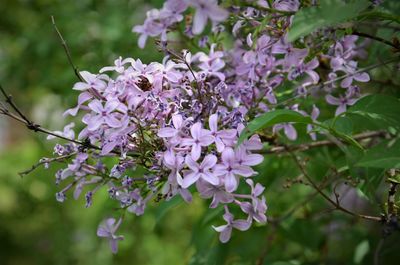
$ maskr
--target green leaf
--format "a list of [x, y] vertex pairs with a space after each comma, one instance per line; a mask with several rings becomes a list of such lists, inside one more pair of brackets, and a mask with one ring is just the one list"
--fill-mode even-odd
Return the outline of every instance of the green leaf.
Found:
[[328, 26], [333, 26], [339, 23], [347, 21], [357, 17], [361, 11], [365, 10], [370, 4], [368, 0], [358, 0], [347, 2], [340, 0], [325, 0], [317, 7], [311, 7], [302, 9], [295, 14], [292, 26], [288, 34], [288, 39], [291, 43], [300, 37], [304, 36], [320, 28]]
[[368, 252], [369, 252], [370, 248], [368, 240], [365, 240], [358, 244], [355, 251], [353, 260], [355, 264], [360, 264]]
[[397, 141], [394, 143], [386, 141], [368, 150], [362, 158], [357, 162], [355, 166], [362, 167], [367, 167], [387, 169], [394, 168], [400, 168], [400, 141]]
[[386, 127], [391, 126], [395, 127], [400, 128], [400, 101], [396, 98], [385, 95], [376, 94], [372, 95], [366, 96], [356, 102], [346, 113], [358, 115], [362, 116], [370, 120], [374, 121], [378, 121], [382, 123], [382, 125]]
[[257, 117], [250, 122], [249, 122], [248, 126], [244, 129], [239, 138], [238, 144], [240, 144], [246, 139], [257, 131], [276, 124], [288, 122], [303, 123], [308, 123], [306, 124], [314, 123], [310, 117], [304, 116], [298, 112], [290, 110], [284, 110], [276, 110], [268, 112], [262, 115]]
[[179, 196], [176, 196], [169, 201], [163, 201], [157, 208], [155, 215], [156, 222], [155, 223], [156, 226], [159, 225], [165, 215], [172, 209], [173, 209], [182, 203], [183, 203], [183, 199]]

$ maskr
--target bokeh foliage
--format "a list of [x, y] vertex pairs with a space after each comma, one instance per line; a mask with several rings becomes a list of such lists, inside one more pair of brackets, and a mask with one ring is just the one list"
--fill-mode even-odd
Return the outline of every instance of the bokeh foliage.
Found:
[[[373, 264], [374, 253], [382, 237], [381, 226], [358, 220], [338, 212], [330, 211], [326, 202], [316, 195], [308, 202], [303, 203], [314, 191], [297, 179], [300, 173], [289, 156], [268, 156], [259, 168], [258, 181], [267, 186], [266, 195], [269, 206], [268, 215], [274, 217], [286, 217], [278, 222], [273, 221], [265, 226], [255, 227], [245, 233], [236, 233], [228, 244], [220, 244], [210, 225], [221, 222], [216, 218], [222, 209], [210, 210], [197, 199], [189, 206], [178, 200], [168, 203], [160, 203], [151, 208], [140, 218], [129, 216], [122, 227], [126, 239], [121, 243], [118, 255], [112, 255], [106, 243], [95, 236], [96, 228], [101, 219], [116, 206], [106, 200], [106, 189], [95, 195], [93, 206], [85, 210], [83, 199], [76, 203], [71, 199], [62, 205], [55, 201], [54, 168], [48, 170], [40, 169], [22, 179], [16, 173], [28, 168], [42, 157], [51, 155], [51, 143], [46, 143], [43, 136], [32, 135], [19, 125], [2, 119], [0, 125], [0, 264], [188, 264], [271, 264], [276, 265], [319, 264]], [[47, 127], [57, 129], [67, 122], [61, 119], [62, 110], [73, 105], [77, 94], [71, 88], [76, 80], [52, 26], [49, 16], [53, 15], [71, 50], [73, 60], [79, 68], [95, 72], [105, 65], [111, 64], [118, 56], [139, 58], [146, 63], [163, 57], [152, 44], [142, 51], [136, 46], [137, 36], [131, 33], [132, 25], [140, 23], [151, 6], [160, 7], [163, 1], [113, 0], [98, 1], [90, 0], [73, 1], [39, 0], [1, 0], [0, 6], [0, 82], [9, 89], [22, 107], [32, 118]], [[383, 210], [373, 205], [382, 203], [387, 187], [379, 170], [370, 169], [357, 174], [367, 179], [365, 187], [358, 192], [344, 185], [348, 198], [348, 206], [358, 212], [366, 211], [378, 215]], [[330, 147], [325, 147], [308, 151], [304, 155], [314, 158], [308, 169], [319, 181], [323, 181], [323, 176], [332, 173], [331, 168], [344, 164], [346, 159], [341, 151]], [[399, 76], [392, 76], [397, 70], [387, 66], [373, 71], [373, 82], [364, 89], [378, 89], [399, 96]], [[382, 264], [396, 264], [400, 257], [398, 242], [400, 238], [397, 232], [386, 239], [380, 255]], [[365, 65], [371, 64], [378, 58], [390, 58], [391, 53], [379, 43], [372, 43], [369, 47], [370, 54]], [[393, 30], [366, 27], [365, 30], [385, 38], [393, 37]], [[373, 193], [368, 193], [368, 182], [374, 182]], [[389, 1], [390, 8], [399, 8], [394, 1]], [[346, 121], [342, 121], [342, 130], [348, 130]], [[295, 208], [290, 216], [282, 216]], [[308, 141], [299, 137], [298, 143]]]

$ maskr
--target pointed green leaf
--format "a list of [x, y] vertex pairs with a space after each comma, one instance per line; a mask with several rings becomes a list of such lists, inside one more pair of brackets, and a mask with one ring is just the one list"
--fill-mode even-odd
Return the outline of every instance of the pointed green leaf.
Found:
[[290, 122], [299, 123], [304, 123], [308, 124], [313, 123], [312, 119], [310, 117], [304, 116], [298, 112], [290, 110], [276, 110], [268, 112], [262, 115], [257, 117], [250, 122], [249, 122], [248, 126], [244, 129], [239, 138], [238, 144], [240, 144], [246, 139], [257, 131], [280, 123]]
[[303, 8], [295, 14], [292, 26], [288, 34], [288, 40], [292, 42], [303, 36], [323, 27], [329, 26], [333, 26], [339, 23], [347, 21], [357, 17], [361, 11], [365, 10], [370, 4], [368, 0], [359, 0], [346, 2], [341, 0], [325, 0], [320, 2], [320, 6], [316, 7]]

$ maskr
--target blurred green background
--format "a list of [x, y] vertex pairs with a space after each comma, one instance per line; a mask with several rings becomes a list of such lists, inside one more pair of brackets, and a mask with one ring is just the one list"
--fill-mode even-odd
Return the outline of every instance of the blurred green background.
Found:
[[[0, 265], [62, 264], [139, 264], [148, 265], [175, 264], [262, 264], [285, 265], [314, 264], [373, 264], [374, 253], [381, 239], [381, 227], [369, 223], [358, 221], [341, 213], [326, 211], [328, 205], [319, 198], [305, 204], [289, 218], [244, 232], [235, 231], [232, 240], [226, 245], [220, 244], [210, 224], [221, 225], [221, 209], [211, 211], [203, 201], [196, 197], [192, 205], [186, 205], [178, 200], [151, 206], [143, 217], [128, 216], [120, 230], [125, 236], [117, 255], [112, 255], [106, 241], [96, 237], [97, 224], [107, 215], [112, 215], [116, 205], [109, 201], [105, 189], [95, 195], [93, 206], [86, 210], [84, 200], [74, 201], [71, 197], [63, 204], [56, 202], [54, 193], [58, 190], [54, 183], [55, 166], [47, 170], [40, 168], [22, 179], [17, 173], [29, 168], [42, 157], [51, 156], [53, 143], [46, 141], [44, 135], [36, 135], [6, 118], [0, 116]], [[118, 56], [138, 58], [147, 63], [162, 58], [151, 40], [145, 50], [137, 49], [137, 36], [130, 31], [133, 25], [142, 23], [149, 8], [162, 6], [162, 1], [114, 0], [95, 1], [91, 0], [70, 1], [42, 0], [0, 0], [0, 83], [12, 94], [22, 109], [38, 123], [55, 131], [70, 121], [62, 119], [62, 112], [75, 104], [77, 93], [71, 89], [76, 79], [52, 26], [50, 16], [54, 16], [58, 27], [67, 41], [75, 64], [82, 70], [96, 72], [105, 65], [111, 65]], [[259, 169], [261, 173], [258, 179], [267, 186], [266, 197], [270, 203], [269, 216], [280, 216], [313, 192], [307, 185], [293, 184], [290, 189], [285, 188], [288, 179], [295, 179], [298, 175], [293, 164], [288, 158], [269, 157]], [[398, 232], [386, 240], [383, 250], [379, 253], [382, 264], [396, 264], [400, 257]], [[311, 170], [315, 173], [327, 171], [340, 155], [322, 149], [318, 151], [309, 151], [315, 159]], [[350, 191], [352, 207], [359, 212], [379, 213], [381, 209], [371, 207], [368, 202]], [[380, 52], [379, 46], [375, 47], [375, 55]]]

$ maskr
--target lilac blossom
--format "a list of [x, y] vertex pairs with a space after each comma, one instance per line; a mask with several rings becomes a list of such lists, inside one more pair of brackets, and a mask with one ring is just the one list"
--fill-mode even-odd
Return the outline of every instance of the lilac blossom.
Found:
[[215, 166], [214, 174], [223, 178], [224, 185], [227, 192], [232, 192], [236, 190], [238, 186], [239, 182], [239, 176], [249, 177], [255, 173], [252, 169], [248, 166], [243, 165], [238, 162], [235, 156], [235, 154], [232, 148], [225, 148], [221, 156], [222, 163]]
[[217, 162], [217, 158], [213, 155], [209, 154], [209, 155], [205, 156], [202, 162], [199, 164], [193, 160], [191, 156], [187, 156], [185, 160], [186, 165], [191, 169], [185, 174], [181, 185], [183, 188], [187, 188], [194, 183], [199, 179], [201, 179], [213, 185], [218, 185], [220, 181], [218, 177], [214, 173], [209, 170], [214, 167]]
[[[63, 114], [81, 117], [81, 122], [75, 127], [84, 129], [76, 132], [81, 143], [57, 144], [54, 149], [56, 156], [70, 155], [64, 168], [56, 171], [56, 184], [65, 183], [55, 197], [60, 202], [65, 201], [68, 192], [72, 190], [74, 198], [79, 198], [84, 188], [89, 190], [85, 195], [87, 207], [92, 204], [93, 194], [101, 187], [107, 184], [110, 198], [123, 209], [138, 216], [144, 213], [150, 201], [170, 200], [179, 195], [187, 202], [192, 202], [192, 192], [198, 192], [201, 198], [209, 200], [211, 209], [222, 205], [225, 209], [224, 219], [228, 224], [213, 228], [218, 231], [222, 242], [228, 242], [233, 228], [246, 231], [254, 221], [265, 224], [267, 208], [263, 185], [255, 182], [257, 173], [252, 167], [263, 163], [264, 157], [258, 151], [264, 148], [259, 135], [255, 134], [238, 145], [240, 134], [253, 118], [282, 106], [294, 110], [316, 121], [319, 115], [318, 101], [308, 113], [299, 109], [308, 109], [310, 98], [325, 99], [329, 104], [337, 106], [336, 115], [342, 113], [362, 95], [361, 89], [354, 85], [354, 81], [369, 82], [369, 75], [358, 68], [358, 59], [365, 57], [364, 47], [356, 36], [348, 35], [340, 39], [332, 39], [326, 53], [314, 54], [316, 44], [307, 36], [294, 43], [288, 41], [287, 34], [293, 20], [292, 15], [301, 7], [298, 0], [254, 1], [255, 7], [237, 5], [225, 10], [216, 0], [167, 0], [160, 9], [153, 9], [147, 12], [145, 21], [132, 29], [139, 35], [138, 46], [143, 48], [149, 36], [160, 39], [159, 47], [166, 55], [162, 61], [145, 63], [138, 59], [117, 57], [112, 65], [101, 68], [97, 75], [84, 71], [79, 73], [83, 80], [72, 87], [79, 93], [76, 106], [68, 110]], [[197, 52], [186, 50], [174, 51], [175, 45], [169, 45], [169, 32], [175, 32], [184, 29], [174, 36], [186, 35], [193, 44], [199, 43], [202, 51]], [[99, 229], [101, 236], [109, 239], [113, 253], [120, 238], [114, 234], [121, 221], [110, 218]], [[281, 129], [289, 140], [297, 140], [297, 132], [292, 123], [284, 123], [273, 126], [272, 132], [276, 134]], [[233, 45], [225, 45], [220, 35], [224, 30], [224, 24], [233, 25], [232, 33], [234, 41]], [[75, 132], [70, 124], [55, 133], [74, 140]], [[228, 207], [235, 207], [246, 219], [235, 220]], [[314, 141], [318, 135], [311, 125], [307, 125], [307, 132]], [[210, 20], [212, 25], [210, 34], [200, 36]], [[293, 96], [294, 105], [290, 107], [285, 102], [288, 96]], [[316, 84], [327, 79], [330, 84], [322, 88]], [[141, 176], [132, 176], [130, 172], [144, 172]], [[326, 29], [321, 29], [312, 34], [321, 34]], [[184, 19], [186, 15], [194, 21]], [[247, 188], [241, 189], [243, 183]]]
[[209, 130], [203, 129], [201, 123], [198, 122], [193, 125], [192, 126], [190, 130], [191, 134], [191, 138], [185, 138], [182, 140], [182, 144], [191, 147], [191, 155], [192, 159], [196, 161], [200, 158], [201, 152], [201, 148], [207, 146], [208, 146], [214, 142], [214, 138]]
[[346, 111], [348, 105], [352, 105], [358, 100], [350, 97], [348, 93], [345, 95], [340, 95], [338, 98], [331, 95], [327, 95], [325, 98], [328, 104], [334, 105], [338, 106], [335, 112], [335, 116], [337, 116]]
[[[75, 123], [71, 123], [65, 126], [62, 132], [60, 131], [54, 131], [53, 133], [57, 134], [55, 135], [60, 135], [69, 139], [74, 139], [75, 137], [75, 133], [73, 129], [71, 129], [75, 127]], [[48, 135], [47, 138], [48, 140], [55, 139], [56, 137], [52, 135]]]
[[225, 190], [223, 185], [213, 185], [206, 181], [204, 181], [200, 179], [196, 183], [197, 190], [199, 191], [201, 197], [204, 198], [212, 198], [212, 201], [210, 205], [210, 208], [216, 208], [220, 203], [225, 204], [233, 202], [234, 198], [234, 196], [230, 193]]
[[113, 128], [120, 127], [122, 125], [121, 120], [118, 119], [118, 113], [115, 111], [118, 110], [122, 112], [126, 112], [126, 107], [120, 104], [119, 100], [111, 100], [106, 102], [104, 106], [99, 100], [93, 100], [88, 106], [95, 114], [87, 117], [84, 122], [88, 125], [88, 129], [92, 131], [98, 129], [101, 125], [105, 124]]
[[74, 85], [73, 89], [77, 90], [82, 91], [90, 89], [93, 89], [97, 91], [101, 92], [106, 88], [106, 84], [107, 76], [103, 75], [96, 75], [92, 74], [86, 71], [82, 71], [81, 70], [80, 75], [83, 79], [86, 82], [79, 82]]
[[216, 114], [212, 114], [209, 119], [209, 128], [210, 126], [211, 135], [214, 136], [214, 139], [217, 149], [218, 152], [222, 152], [226, 146], [227, 142], [231, 142], [236, 136], [236, 130], [232, 129], [224, 130], [218, 130], [218, 115]]
[[123, 219], [119, 219], [116, 223], [116, 220], [113, 218], [107, 218], [103, 223], [99, 225], [97, 232], [97, 236], [107, 238], [109, 242], [110, 247], [113, 253], [117, 253], [118, 249], [118, 241], [122, 240], [125, 238], [123, 236], [119, 236], [115, 235], [116, 232], [121, 224], [122, 220]]
[[228, 12], [220, 7], [219, 8], [218, 4], [216, 0], [197, 0], [189, 2], [196, 10], [193, 20], [193, 28], [192, 30], [194, 34], [200, 34], [204, 29], [207, 23], [208, 18], [209, 19], [214, 22], [220, 22], [225, 20], [228, 16]]
[[246, 220], [234, 220], [234, 216], [229, 212], [225, 212], [224, 216], [223, 214], [223, 218], [227, 223], [227, 224], [220, 226], [217, 227], [213, 226], [213, 227], [216, 231], [220, 233], [220, 234], [219, 238], [222, 243], [226, 243], [230, 239], [232, 231], [232, 227], [241, 231], [245, 231], [249, 229], [251, 224], [252, 223]]

